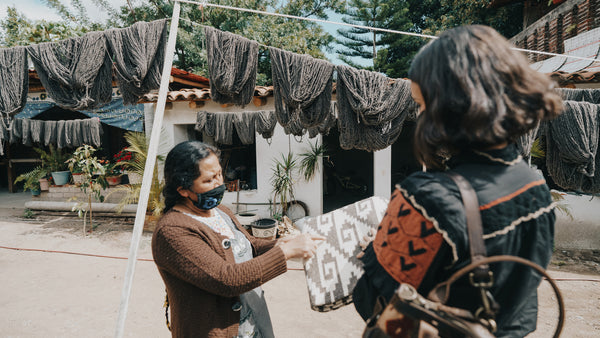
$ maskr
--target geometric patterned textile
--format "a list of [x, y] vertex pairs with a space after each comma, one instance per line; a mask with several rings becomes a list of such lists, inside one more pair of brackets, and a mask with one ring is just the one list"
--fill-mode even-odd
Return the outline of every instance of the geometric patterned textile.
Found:
[[316, 255], [305, 261], [304, 267], [311, 307], [315, 311], [325, 312], [336, 309], [352, 302], [352, 292], [358, 280], [364, 272], [362, 262], [355, 257], [361, 250], [360, 243], [371, 229], [374, 235], [387, 209], [388, 199], [375, 196], [354, 203], [322, 215], [306, 219], [303, 225], [303, 232], [323, 236], [327, 239], [317, 247]]

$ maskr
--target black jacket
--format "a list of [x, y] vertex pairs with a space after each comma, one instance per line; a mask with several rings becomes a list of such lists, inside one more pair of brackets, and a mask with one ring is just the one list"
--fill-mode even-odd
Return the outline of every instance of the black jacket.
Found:
[[[450, 169], [464, 176], [471, 184], [477, 193], [482, 218], [487, 255], [512, 255], [519, 256], [534, 262], [545, 268], [550, 261], [553, 245], [555, 215], [552, 199], [544, 180], [521, 159], [514, 144], [502, 149], [485, 152], [469, 152], [453, 158], [449, 163]], [[420, 285], [414, 285], [424, 296], [437, 284], [444, 281], [453, 273], [470, 262], [465, 212], [458, 188], [448, 176], [440, 172], [417, 172], [405, 179], [398, 187], [404, 198], [416, 208], [423, 211], [424, 217], [434, 223], [437, 231], [443, 235], [444, 240]], [[522, 337], [535, 330], [537, 317], [537, 289], [541, 277], [528, 268], [510, 263], [499, 263], [491, 266], [495, 280], [491, 292], [501, 307], [496, 320], [499, 328], [497, 337]], [[381, 295], [389, 299], [401, 280], [393, 280], [379, 264], [373, 248], [369, 246], [364, 257], [365, 273], [357, 285], [354, 296], [355, 304], [363, 317], [368, 316], [374, 301], [373, 297]], [[470, 285], [466, 278], [455, 283], [447, 305], [468, 309], [474, 311], [481, 306], [478, 291]]]

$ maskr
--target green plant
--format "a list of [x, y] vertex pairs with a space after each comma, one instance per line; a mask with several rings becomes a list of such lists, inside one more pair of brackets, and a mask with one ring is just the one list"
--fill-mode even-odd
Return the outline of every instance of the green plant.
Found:
[[40, 191], [40, 186], [39, 179], [43, 178], [47, 175], [47, 171], [41, 166], [37, 166], [32, 170], [28, 172], [22, 174], [17, 177], [14, 182], [15, 184], [22, 181], [24, 182], [23, 187], [23, 192], [28, 190], [33, 191]]
[[310, 143], [310, 148], [307, 152], [300, 154], [301, 159], [300, 166], [300, 170], [305, 180], [308, 181], [312, 180], [315, 174], [315, 173], [319, 171], [319, 159], [326, 157], [327, 147], [323, 144], [319, 144], [317, 140], [314, 144]]
[[[97, 201], [103, 202], [105, 198], [102, 194], [104, 189], [109, 186], [104, 178], [105, 168], [100, 161], [94, 154], [97, 150], [93, 147], [89, 145], [84, 145], [77, 148], [66, 162], [68, 164], [68, 168], [72, 171], [77, 168], [83, 176], [83, 182], [79, 187], [87, 197], [87, 208], [85, 208], [85, 202], [78, 202], [72, 209], [73, 212], [77, 212], [79, 217], [83, 219], [83, 229], [85, 234], [87, 212], [89, 216], [90, 225], [93, 225], [92, 200], [93, 195]], [[75, 197], [69, 200], [75, 200], [78, 198]], [[94, 175], [98, 172], [98, 176]]]
[[34, 218], [35, 214], [34, 213], [31, 209], [27, 208], [25, 208], [23, 214], [23, 218], [29, 219]]
[[[148, 147], [149, 141], [145, 134], [136, 132], [128, 132], [123, 136], [129, 145], [124, 151], [131, 152], [131, 156], [125, 156], [126, 159], [119, 161], [123, 167], [127, 168], [128, 172], [137, 174], [143, 176], [144, 174], [148, 151]], [[156, 216], [161, 215], [164, 208], [164, 200], [161, 193], [165, 183], [159, 179], [158, 170], [158, 166], [155, 164], [148, 201], [147, 212], [151, 212]], [[141, 184], [131, 184], [117, 188], [114, 192], [125, 192], [124, 196], [119, 203], [117, 208], [117, 212], [122, 212], [126, 204], [134, 204], [138, 202], [141, 189]], [[164, 162], [164, 156], [158, 155], [156, 160], [159, 162]], [[161, 148], [166, 148], [166, 144], [162, 144], [159, 148], [159, 154]]]
[[64, 171], [68, 170], [68, 164], [65, 162], [72, 156], [67, 152], [63, 152], [62, 148], [55, 148], [54, 145], [50, 144], [47, 152], [46, 150], [39, 148], [33, 148], [40, 155], [42, 162], [42, 167], [47, 168], [51, 172]]
[[287, 155], [281, 154], [281, 159], [274, 159], [274, 166], [272, 169], [272, 175], [271, 180], [273, 196], [273, 207], [272, 211], [274, 216], [278, 211], [277, 204], [280, 205], [282, 214], [286, 214], [288, 202], [294, 200], [294, 189], [295, 179], [294, 177], [297, 170], [297, 161], [292, 152], [289, 152]]

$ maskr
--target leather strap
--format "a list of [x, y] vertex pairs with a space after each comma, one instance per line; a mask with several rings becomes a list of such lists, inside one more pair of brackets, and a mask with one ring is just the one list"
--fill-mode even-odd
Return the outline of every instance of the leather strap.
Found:
[[445, 172], [457, 185], [460, 191], [466, 214], [470, 251], [472, 262], [475, 262], [484, 258], [487, 256], [483, 236], [483, 232], [481, 216], [479, 210], [478, 199], [476, 193], [468, 181], [462, 176], [454, 172]]

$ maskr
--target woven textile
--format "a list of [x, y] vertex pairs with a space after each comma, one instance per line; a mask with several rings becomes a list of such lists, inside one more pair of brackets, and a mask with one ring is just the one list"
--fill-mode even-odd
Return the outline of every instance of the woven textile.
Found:
[[307, 260], [304, 265], [311, 306], [313, 310], [324, 312], [336, 309], [352, 302], [352, 292], [358, 280], [364, 272], [361, 261], [355, 257], [361, 250], [359, 244], [371, 229], [374, 234], [387, 209], [388, 199], [374, 196], [325, 214], [307, 219], [304, 224], [303, 232], [320, 235], [326, 237], [326, 241], [318, 246], [316, 253], [312, 258]]

